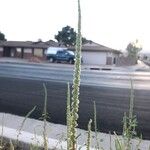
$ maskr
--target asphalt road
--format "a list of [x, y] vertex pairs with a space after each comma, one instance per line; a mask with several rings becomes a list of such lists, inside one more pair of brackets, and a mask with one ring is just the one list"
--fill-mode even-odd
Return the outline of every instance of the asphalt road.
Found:
[[[24, 79], [29, 79], [49, 81], [65, 82], [72, 82], [73, 74], [73, 65], [52, 64], [48, 65], [37, 65], [17, 64], [5, 63], [1, 63], [0, 66], [0, 76], [3, 77], [10, 77]], [[150, 72], [133, 72], [125, 70], [126, 71], [99, 71], [82, 69], [81, 82], [81, 84], [88, 85], [100, 86], [113, 87], [126, 88], [130, 88], [130, 83], [131, 77], [134, 82], [134, 89], [150, 89]]]
[[[122, 120], [124, 112], [128, 112], [129, 106], [130, 84], [130, 79], [132, 75], [134, 82], [134, 86], [135, 90], [134, 111], [137, 116], [138, 124], [138, 132], [142, 132], [144, 138], [150, 138], [150, 99], [149, 101], [150, 93], [150, 82], [149, 73], [140, 72], [136, 73], [126, 72], [113, 72], [108, 73], [108, 71], [94, 71], [82, 70], [81, 87], [80, 94], [79, 127], [83, 128], [87, 128], [87, 124], [90, 118], [93, 118], [93, 101], [97, 102], [96, 103], [97, 111], [97, 115], [98, 129], [105, 132], [114, 131], [121, 132], [122, 128]], [[36, 105], [37, 106], [36, 110], [31, 116], [35, 118], [40, 118], [43, 110], [44, 98], [44, 94], [43, 83], [45, 83], [47, 87], [48, 93], [48, 110], [51, 122], [65, 124], [66, 104], [66, 96], [67, 82], [72, 80], [72, 67], [68, 66], [61, 68], [63, 66], [54, 66], [49, 67], [26, 65], [4, 64], [0, 64], [0, 112], [6, 112], [24, 116], [28, 112]]]

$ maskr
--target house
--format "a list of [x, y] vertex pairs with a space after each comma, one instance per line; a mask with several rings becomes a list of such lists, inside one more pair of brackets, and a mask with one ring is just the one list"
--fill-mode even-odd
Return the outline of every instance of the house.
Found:
[[34, 56], [35, 56], [39, 58], [44, 59], [45, 57], [45, 51], [48, 47], [52, 46], [56, 47], [60, 45], [54, 41], [51, 40], [46, 42], [43, 42], [40, 40], [36, 42], [28, 41], [0, 41], [0, 57], [12, 57], [23, 58], [27, 59], [25, 58], [30, 58]]
[[[23, 58], [28, 59], [32, 57], [37, 57], [43, 60], [46, 59], [45, 52], [45, 50], [49, 47], [60, 47], [60, 44], [52, 40], [45, 42], [43, 42], [40, 40], [36, 42], [28, 41], [0, 41], [0, 57], [12, 57]], [[119, 56], [121, 52], [117, 50], [112, 49], [94, 42], [92, 41], [88, 41], [82, 45], [82, 55], [83, 63], [89, 65], [111, 65], [116, 64], [116, 61]], [[69, 50], [75, 51], [75, 47], [68, 47]]]
[[[121, 53], [120, 51], [113, 49], [107, 47], [99, 44], [92, 41], [90, 41], [86, 42], [86, 43], [82, 45], [82, 55], [83, 63], [89, 65], [111, 65], [116, 64], [116, 61], [119, 56]], [[73, 47], [69, 47], [69, 49], [75, 51], [75, 48]]]

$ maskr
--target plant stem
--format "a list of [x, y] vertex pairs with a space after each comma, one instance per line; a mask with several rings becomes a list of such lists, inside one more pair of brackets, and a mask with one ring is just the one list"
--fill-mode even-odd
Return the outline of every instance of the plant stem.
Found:
[[43, 134], [44, 146], [44, 150], [48, 150], [48, 146], [47, 133], [46, 129], [47, 125], [47, 116], [48, 118], [47, 113], [47, 89], [45, 84], [43, 84], [45, 96], [44, 103], [43, 116], [44, 125], [43, 126]]
[[18, 131], [17, 138], [17, 144], [18, 144], [20, 133], [21, 135], [21, 131], [24, 125], [26, 120], [33, 112], [36, 108], [36, 106], [34, 106], [31, 111], [29, 111], [22, 122], [20, 127]]
[[94, 100], [94, 125], [95, 135], [96, 145], [96, 149], [99, 149], [100, 146], [99, 146], [97, 132], [97, 117], [96, 104]]
[[67, 95], [67, 111], [66, 116], [67, 120], [66, 118], [67, 130], [67, 150], [69, 150], [71, 146], [70, 138], [70, 134], [71, 122], [71, 117], [70, 110], [71, 112], [70, 107], [70, 85], [68, 82]]
[[82, 46], [81, 37], [82, 39], [81, 34], [81, 15], [80, 0], [78, 0], [78, 31], [76, 41], [76, 45], [75, 62], [74, 68], [73, 83], [72, 97], [71, 118], [71, 140], [72, 146], [71, 150], [75, 150], [76, 148], [76, 130], [78, 117], [79, 101], [79, 91], [80, 83], [81, 67], [81, 44]]
[[91, 125], [92, 121], [91, 118], [88, 124], [88, 132], [87, 145], [87, 150], [91, 150], [90, 149], [91, 140], [90, 142], [91, 139]]

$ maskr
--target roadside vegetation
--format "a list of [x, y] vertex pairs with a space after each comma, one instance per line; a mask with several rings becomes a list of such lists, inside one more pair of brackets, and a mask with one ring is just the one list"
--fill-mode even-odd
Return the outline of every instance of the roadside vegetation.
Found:
[[0, 30], [0, 41], [6, 41], [5, 34], [3, 34]]
[[[78, 117], [79, 103], [80, 86], [81, 64], [81, 47], [82, 43], [81, 28], [81, 15], [80, 0], [78, 0], [78, 31], [76, 40], [76, 56], [75, 54], [76, 60], [74, 65], [74, 69], [73, 84], [71, 88], [69, 83], [68, 82], [67, 99], [66, 115], [67, 133], [67, 150], [78, 150], [82, 148], [78, 148], [78, 138], [77, 131], [78, 123], [77, 123], [79, 116]], [[123, 131], [121, 136], [118, 136], [114, 131], [115, 139], [115, 150], [133, 150], [132, 141], [135, 137], [139, 141], [137, 144], [134, 148], [134, 150], [139, 150], [139, 147], [142, 140], [141, 138], [137, 138], [136, 130], [137, 124], [136, 116], [134, 114], [134, 92], [132, 78], [131, 81], [131, 90], [130, 97], [129, 112], [125, 112], [123, 120]], [[94, 118], [91, 118], [87, 126], [87, 139], [85, 139], [86, 150], [90, 150], [91, 148], [91, 125], [94, 124], [95, 139], [95, 143], [96, 143], [94, 147], [95, 150], [104, 150], [102, 146], [101, 147], [100, 139], [98, 139], [97, 132], [98, 132], [97, 125], [96, 103], [94, 102], [93, 106], [94, 108]], [[46, 130], [48, 114], [47, 109], [47, 90], [45, 85], [43, 83], [43, 87], [45, 92], [45, 96], [43, 112], [42, 116], [43, 124], [43, 146], [39, 148], [39, 145], [35, 145], [31, 144], [28, 149], [33, 150], [48, 150], [48, 141], [47, 132]], [[35, 106], [26, 116], [22, 123], [20, 128], [18, 132], [18, 135], [16, 141], [9, 140], [3, 138], [3, 127], [0, 142], [0, 150], [19, 150], [23, 149], [20, 144], [19, 140], [19, 136], [24, 125], [26, 120], [35, 109]], [[110, 150], [114, 150], [113, 149], [110, 143]], [[111, 139], [110, 142], [111, 144]]]
[[138, 53], [142, 50], [142, 46], [140, 45], [138, 40], [134, 41], [136, 42], [132, 42], [128, 44], [126, 49], [127, 51], [128, 57], [132, 58], [130, 59], [135, 59], [137, 65], [138, 55]]

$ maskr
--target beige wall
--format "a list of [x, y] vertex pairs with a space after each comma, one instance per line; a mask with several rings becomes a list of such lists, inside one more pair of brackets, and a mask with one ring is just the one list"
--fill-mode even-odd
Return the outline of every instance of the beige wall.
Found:
[[[118, 59], [120, 54], [113, 53], [112, 58], [113, 58], [113, 62], [115, 58], [115, 65], [117, 63], [117, 59]], [[114, 64], [114, 62], [112, 63]]]
[[[111, 64], [112, 66], [115, 62], [116, 64], [116, 60], [119, 56], [120, 55], [112, 52], [107, 52], [107, 57], [109, 60], [109, 66]], [[114, 59], [115, 59], [115, 60], [114, 61]]]
[[16, 51], [20, 53], [21, 53], [21, 48], [16, 48]]
[[24, 53], [32, 53], [32, 49], [28, 48], [25, 48], [24, 51]]
[[0, 47], [0, 57], [4, 56], [3, 55], [3, 49], [4, 48]]
[[34, 56], [41, 57], [43, 57], [43, 49], [39, 49], [35, 48], [34, 51]]
[[92, 65], [106, 65], [106, 53], [104, 52], [93, 52], [83, 51], [82, 54], [83, 64]]
[[29, 59], [33, 56], [32, 51], [32, 49], [28, 48], [24, 48], [24, 52], [23, 56], [25, 59]]
[[0, 47], [0, 52], [3, 52], [3, 47]]

